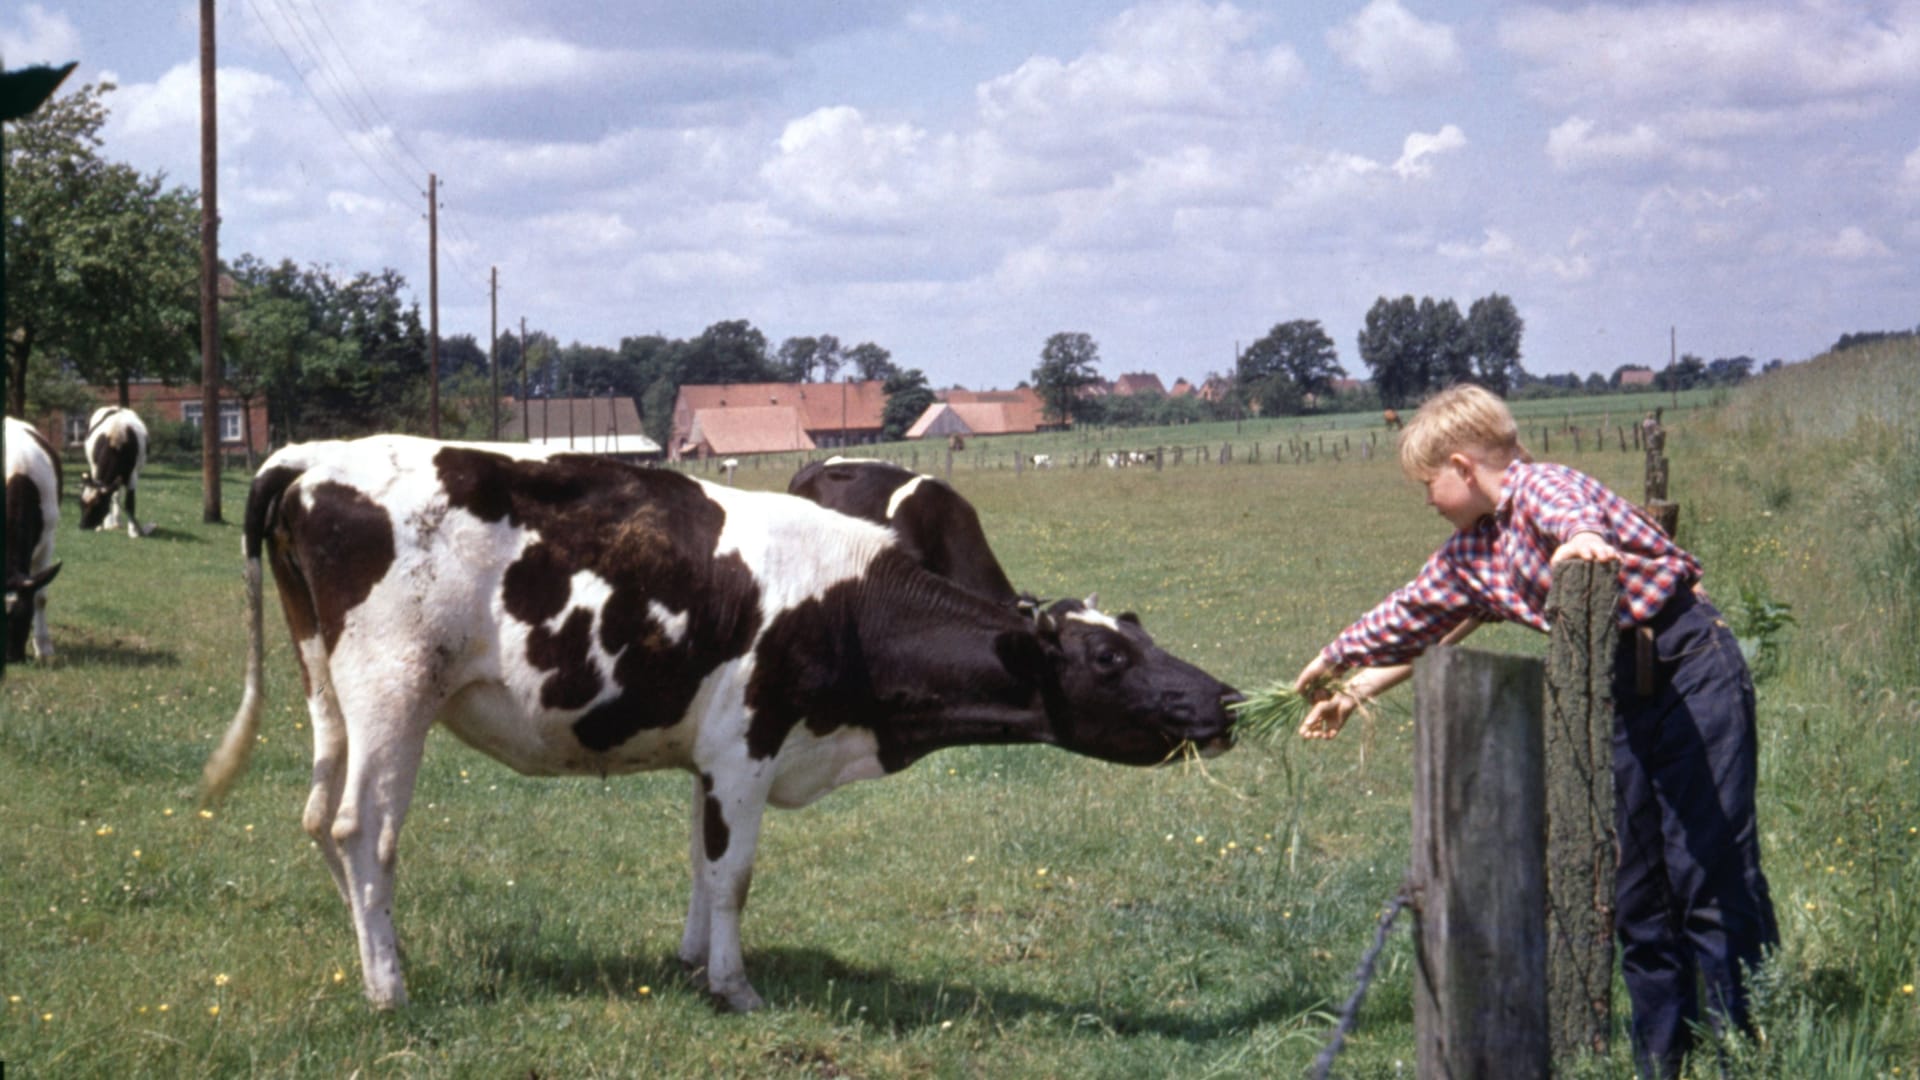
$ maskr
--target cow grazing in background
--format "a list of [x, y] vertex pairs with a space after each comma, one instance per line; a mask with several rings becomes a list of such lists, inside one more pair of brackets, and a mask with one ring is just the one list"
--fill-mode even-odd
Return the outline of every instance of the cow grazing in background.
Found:
[[47, 598], [45, 589], [58, 573], [61, 565], [53, 561], [62, 479], [58, 454], [36, 428], [10, 417], [5, 418], [5, 505], [6, 553], [5, 578], [6, 656], [9, 661], [25, 661], [29, 639], [39, 660], [52, 659], [54, 652], [45, 612]]
[[1053, 465], [1053, 460], [1050, 454], [1033, 454], [1030, 459], [1031, 466], [1037, 469], [1050, 469]]
[[433, 723], [523, 774], [596, 776], [673, 767], [692, 774], [691, 899], [679, 955], [721, 1003], [743, 1011], [762, 1004], [744, 972], [739, 930], [765, 805], [799, 807], [848, 782], [887, 775], [944, 746], [1041, 742], [1120, 764], [1155, 765], [1189, 743], [1210, 754], [1229, 746], [1231, 688], [1159, 649], [1131, 616], [1111, 616], [1070, 601], [1027, 616], [923, 570], [888, 530], [786, 495], [746, 491], [600, 458], [495, 444], [452, 444], [389, 436], [287, 447], [265, 461], [247, 498], [243, 532], [250, 640], [242, 704], [205, 773], [208, 799], [224, 794], [257, 740], [263, 701], [262, 560], [270, 562], [302, 670], [315, 741], [313, 781], [303, 820], [353, 913], [368, 998], [383, 1008], [406, 1001], [392, 919], [397, 842]]
[[139, 475], [144, 466], [148, 448], [148, 432], [135, 411], [117, 406], [106, 406], [95, 411], [91, 417], [84, 447], [88, 471], [82, 482], [80, 528], [84, 530], [110, 530], [117, 527], [123, 503], [128, 535], [136, 538], [144, 534], [136, 521], [136, 492]]
[[842, 513], [889, 527], [924, 568], [985, 596], [1008, 603], [1016, 602], [1017, 594], [993, 553], [973, 506], [948, 483], [884, 461], [835, 457], [803, 466], [790, 480], [787, 491]]
[[1402, 421], [1396, 410], [1392, 408], [1385, 408], [1382, 414], [1383, 424], [1390, 430], [1399, 430], [1402, 426]]

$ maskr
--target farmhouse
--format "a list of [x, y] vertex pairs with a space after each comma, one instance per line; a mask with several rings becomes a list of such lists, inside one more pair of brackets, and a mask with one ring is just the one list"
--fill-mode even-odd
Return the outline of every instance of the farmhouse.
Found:
[[1627, 367], [1620, 370], [1618, 374], [1618, 384], [1621, 389], [1653, 387], [1655, 379], [1655, 373], [1651, 368], [1635, 367]]
[[606, 398], [560, 398], [502, 402], [501, 438], [510, 441], [524, 441], [547, 448], [606, 455], [626, 460], [645, 460], [659, 457], [663, 449], [644, 433], [642, 422], [631, 398], [614, 394]]
[[668, 446], [669, 459], [797, 451], [875, 443], [880, 439], [886, 396], [882, 380], [850, 380], [836, 383], [755, 383], [681, 386], [676, 397]]
[[941, 392], [938, 400], [924, 411], [906, 433], [908, 439], [951, 436], [978, 436], [1031, 433], [1058, 425], [1043, 425], [1044, 407], [1037, 392], [1027, 386], [1011, 390], [974, 391], [957, 388]]

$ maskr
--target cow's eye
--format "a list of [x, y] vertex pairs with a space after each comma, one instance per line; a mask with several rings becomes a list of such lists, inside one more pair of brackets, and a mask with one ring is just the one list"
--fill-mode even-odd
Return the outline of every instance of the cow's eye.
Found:
[[1125, 660], [1124, 654], [1119, 650], [1111, 646], [1098, 646], [1094, 656], [1094, 663], [1101, 668], [1115, 668], [1121, 666]]

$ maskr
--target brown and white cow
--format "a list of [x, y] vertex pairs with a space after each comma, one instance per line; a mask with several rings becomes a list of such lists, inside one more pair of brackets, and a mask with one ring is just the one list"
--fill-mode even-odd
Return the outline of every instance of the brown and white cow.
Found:
[[28, 641], [40, 660], [52, 659], [54, 652], [45, 612], [47, 598], [45, 589], [61, 568], [53, 559], [62, 479], [58, 453], [35, 427], [8, 416], [5, 421], [5, 457], [4, 462], [6, 553], [5, 577], [6, 655], [9, 662], [26, 660]]
[[209, 800], [228, 788], [255, 742], [262, 709], [261, 559], [270, 560], [302, 669], [317, 749], [304, 820], [353, 914], [368, 997], [383, 1008], [406, 1001], [391, 915], [397, 842], [429, 730], [435, 722], [514, 769], [530, 775], [597, 775], [676, 767], [692, 774], [692, 892], [680, 956], [722, 1004], [745, 1011], [761, 1004], [743, 969], [739, 928], [765, 805], [797, 808], [850, 781], [887, 775], [944, 746], [1041, 742], [1121, 764], [1155, 765], [1190, 739], [1207, 753], [1228, 747], [1232, 689], [1158, 648], [1135, 621], [1065, 603], [1032, 618], [921, 569], [888, 530], [786, 495], [741, 490], [589, 456], [391, 436], [286, 447], [264, 462], [247, 499], [243, 541], [251, 614], [243, 703], [205, 773]]
[[136, 488], [148, 453], [148, 431], [134, 410], [107, 405], [92, 413], [84, 448], [88, 471], [82, 482], [79, 527], [84, 530], [111, 530], [118, 527], [123, 503], [128, 535], [136, 538], [144, 534], [136, 520]]
[[948, 483], [884, 461], [835, 457], [803, 466], [789, 481], [788, 491], [839, 512], [889, 527], [926, 569], [994, 599], [1014, 604], [1017, 594], [987, 541], [975, 508]]

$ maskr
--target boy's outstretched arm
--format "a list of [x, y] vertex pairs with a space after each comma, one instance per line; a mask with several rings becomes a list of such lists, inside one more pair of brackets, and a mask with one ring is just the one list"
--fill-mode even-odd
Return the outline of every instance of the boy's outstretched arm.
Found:
[[[1323, 696], [1315, 702], [1298, 730], [1298, 736], [1308, 739], [1330, 739], [1336, 737], [1353, 713], [1362, 705], [1411, 677], [1413, 666], [1409, 663], [1363, 669], [1339, 688], [1331, 691], [1321, 690]], [[1317, 655], [1297, 676], [1293, 686], [1297, 693], [1307, 694], [1322, 680], [1338, 677], [1344, 670], [1328, 662], [1322, 654]], [[1468, 618], [1448, 632], [1439, 644], [1457, 644], [1481, 625], [1480, 620]]]

